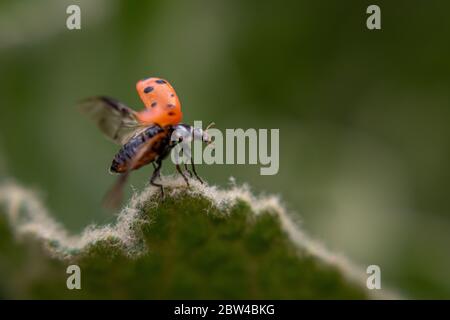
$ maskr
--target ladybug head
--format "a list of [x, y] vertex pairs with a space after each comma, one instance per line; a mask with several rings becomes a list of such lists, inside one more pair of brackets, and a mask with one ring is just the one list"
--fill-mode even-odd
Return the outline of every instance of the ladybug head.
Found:
[[212, 142], [211, 138], [207, 131], [211, 126], [210, 124], [205, 131], [201, 128], [194, 127], [186, 124], [179, 124], [174, 127], [175, 129], [172, 135], [172, 141], [175, 141], [176, 143], [185, 142], [189, 142], [193, 140], [199, 140], [209, 144]]

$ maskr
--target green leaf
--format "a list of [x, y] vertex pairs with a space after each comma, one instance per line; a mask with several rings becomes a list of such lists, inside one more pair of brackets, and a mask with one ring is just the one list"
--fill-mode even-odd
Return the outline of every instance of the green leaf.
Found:
[[[195, 183], [188, 189], [180, 179], [165, 177], [167, 198], [161, 202], [156, 188], [150, 187], [134, 196], [118, 216], [115, 224], [104, 226], [89, 226], [81, 235], [71, 235], [50, 217], [48, 212], [33, 193], [13, 183], [0, 185], [0, 203], [4, 205], [0, 217], [0, 298], [32, 298], [67, 299], [71, 298], [200, 299], [314, 299], [343, 298], [361, 299], [370, 298], [374, 295], [365, 288], [365, 274], [342, 258], [334, 255], [310, 239], [301, 231], [275, 197], [256, 197], [245, 187], [232, 186], [228, 191]], [[76, 263], [81, 269], [81, 290], [69, 290], [66, 286], [66, 267]]]

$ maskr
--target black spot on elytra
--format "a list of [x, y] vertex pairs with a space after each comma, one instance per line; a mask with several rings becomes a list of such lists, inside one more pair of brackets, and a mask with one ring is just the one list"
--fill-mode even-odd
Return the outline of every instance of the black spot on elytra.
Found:
[[151, 105], [151, 107], [155, 107], [157, 104], [156, 100], [155, 103], [154, 101]]
[[174, 108], [175, 106], [175, 105], [170, 103], [166, 105], [168, 106], [166, 107], [170, 108]]
[[164, 84], [167, 82], [165, 80], [159, 79], [155, 81], [156, 83], [160, 84]]
[[174, 94], [173, 93], [169, 96], [174, 97]]
[[144, 89], [144, 93], [149, 93], [153, 91], [155, 89], [151, 86], [149, 86]]
[[175, 114], [176, 113], [172, 111], [167, 114], [170, 116], [174, 116]]

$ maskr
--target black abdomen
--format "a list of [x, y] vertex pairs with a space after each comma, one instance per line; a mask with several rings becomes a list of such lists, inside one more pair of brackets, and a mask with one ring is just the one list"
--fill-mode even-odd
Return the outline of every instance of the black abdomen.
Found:
[[148, 128], [144, 131], [136, 136], [132, 138], [125, 144], [122, 147], [119, 151], [115, 156], [112, 162], [110, 169], [111, 172], [123, 172], [128, 169], [128, 165], [134, 157], [142, 144], [148, 141], [148, 140], [165, 131], [162, 127], [156, 125]]

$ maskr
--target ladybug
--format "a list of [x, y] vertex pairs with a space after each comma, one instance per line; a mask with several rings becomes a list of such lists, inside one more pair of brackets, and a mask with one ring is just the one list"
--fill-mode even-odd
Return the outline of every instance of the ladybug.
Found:
[[[181, 123], [182, 117], [181, 104], [173, 87], [164, 79], [152, 77], [137, 82], [136, 87], [138, 93], [145, 106], [144, 110], [137, 112], [118, 101], [112, 98], [104, 96], [92, 97], [84, 100], [80, 105], [80, 110], [95, 122], [101, 131], [111, 140], [122, 146], [113, 159], [110, 169], [110, 173], [116, 173], [120, 175], [116, 183], [105, 198], [105, 204], [115, 207], [120, 203], [123, 187], [131, 171], [138, 169], [143, 166], [152, 163], [154, 170], [149, 183], [160, 188], [162, 198], [164, 198], [164, 189], [162, 183], [157, 183], [156, 179], [160, 178], [160, 172], [163, 160], [167, 157], [174, 146], [183, 141], [189, 141], [193, 139], [200, 140], [208, 144], [212, 142], [206, 131], [211, 125], [205, 130]], [[184, 172], [178, 163], [176, 168], [189, 187], [189, 181], [185, 172], [191, 177], [195, 176], [202, 184], [202, 179], [197, 175], [193, 161], [191, 161], [193, 174], [184, 163]]]

